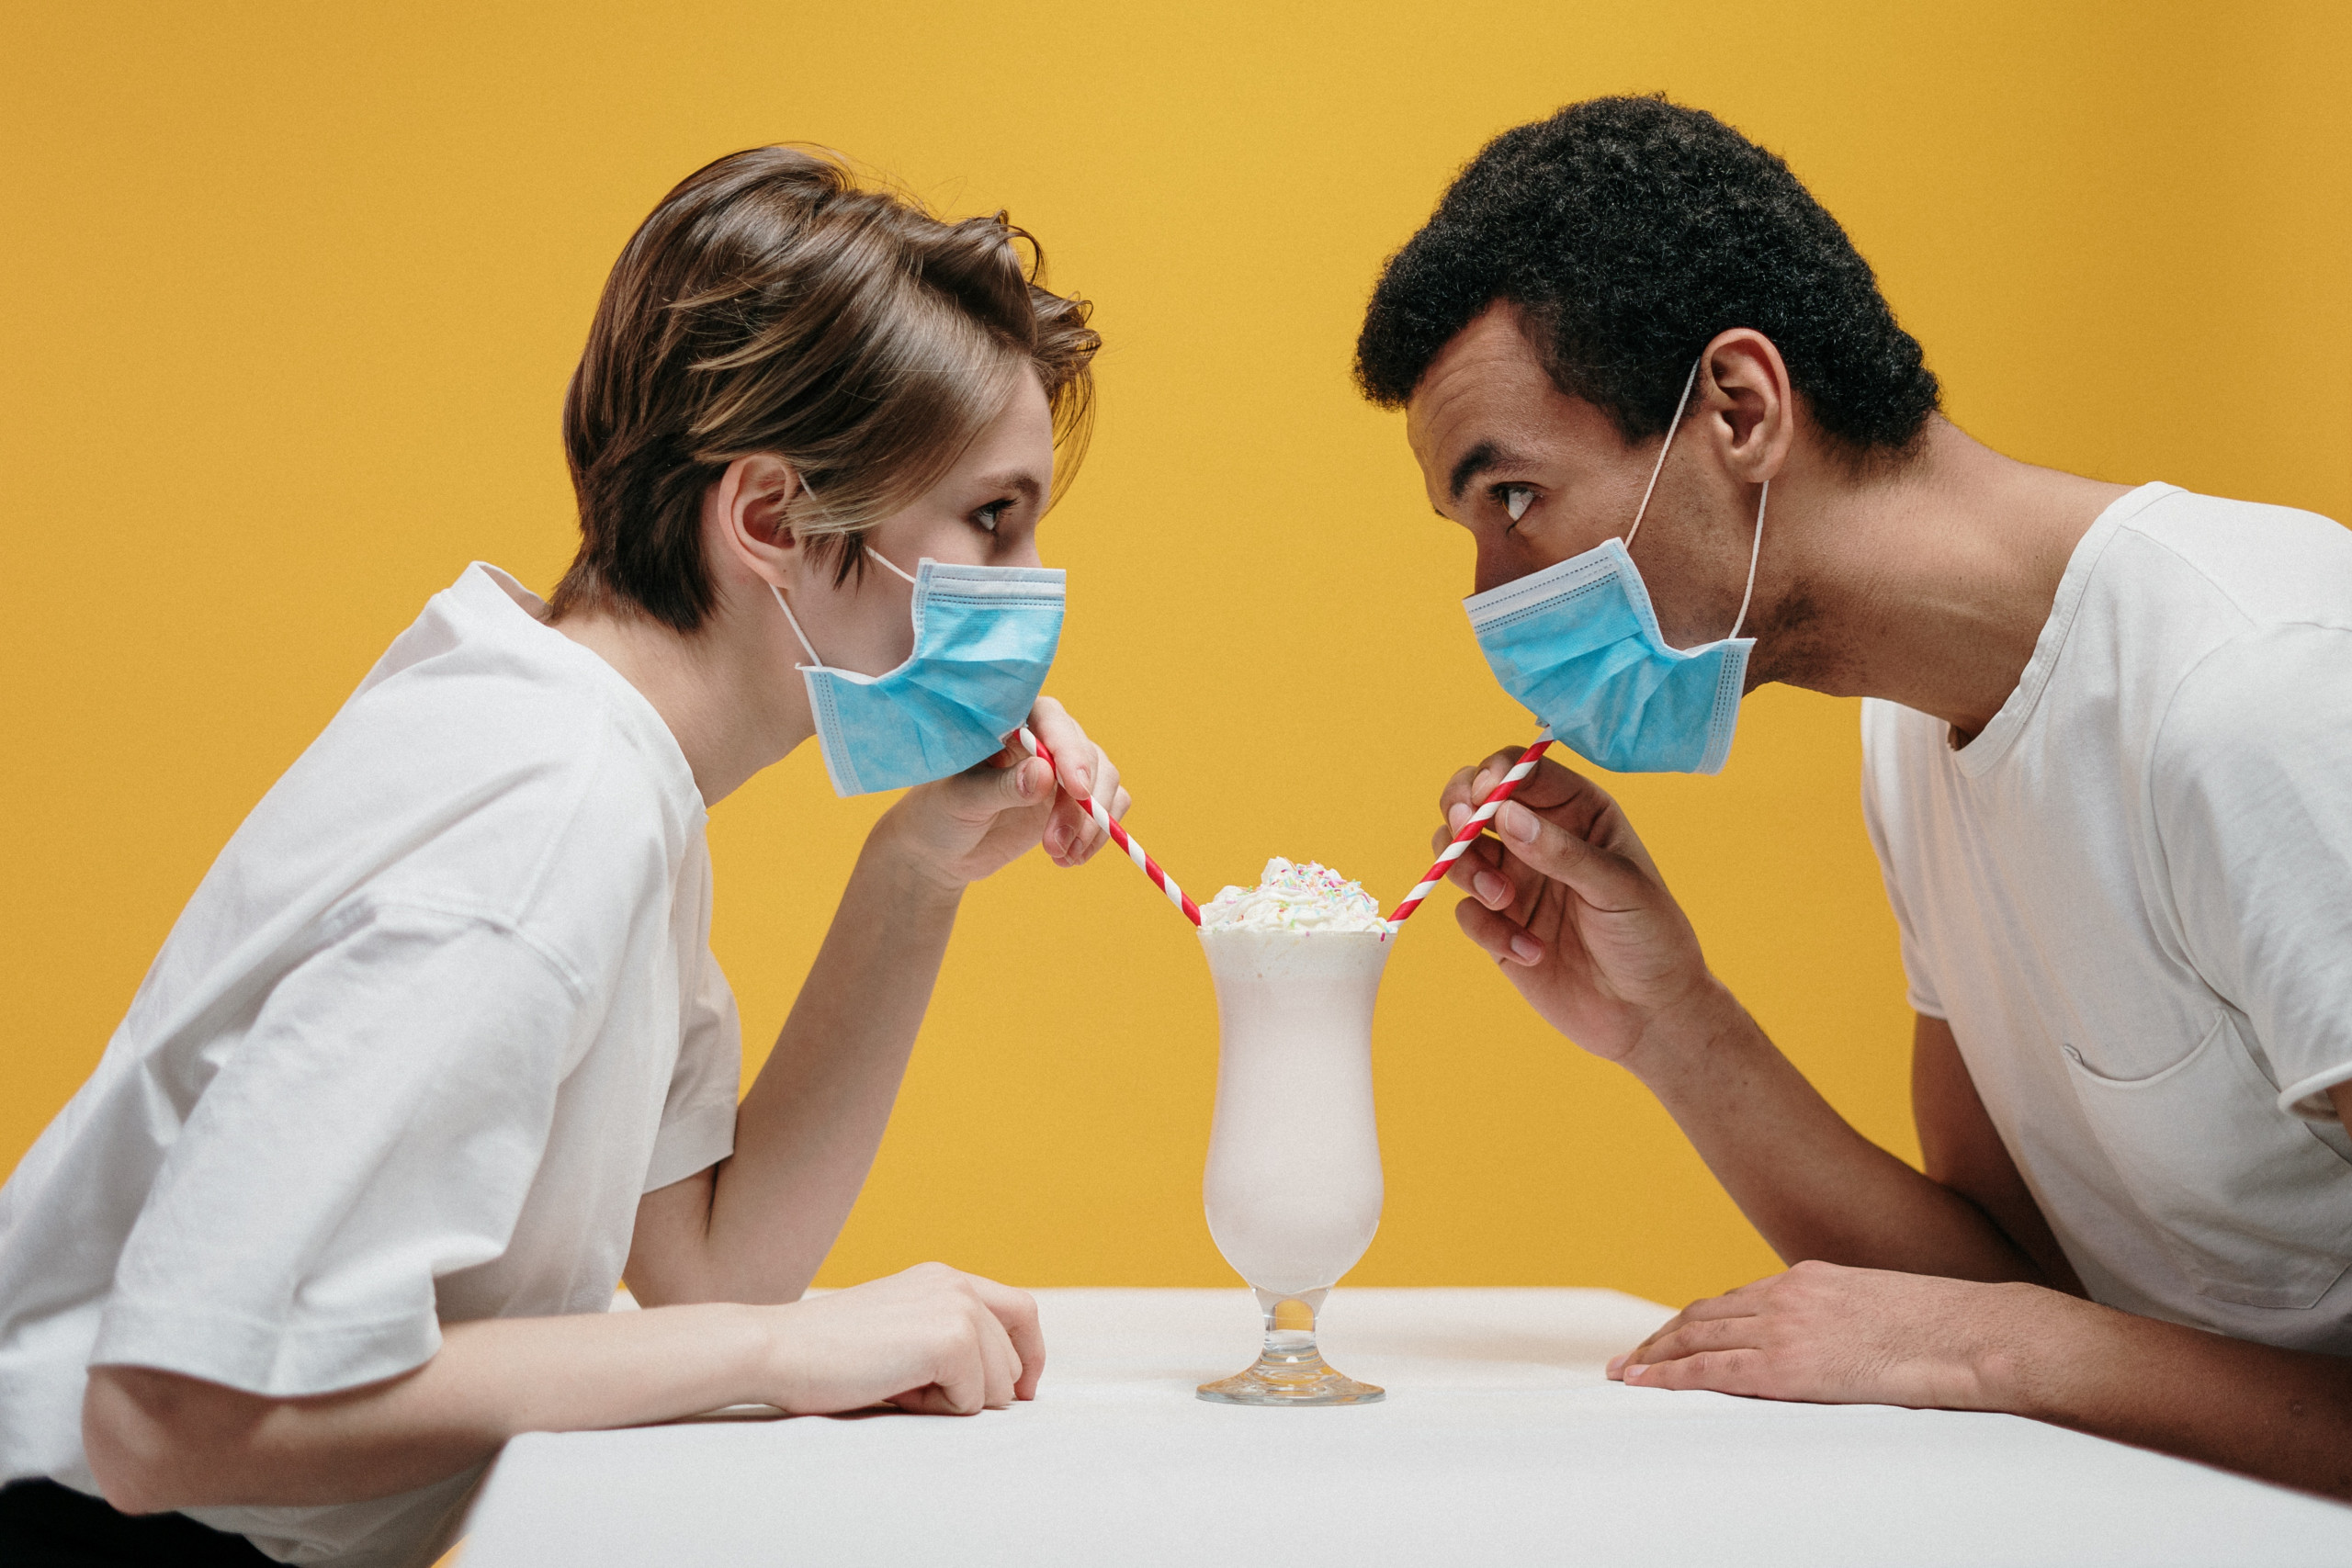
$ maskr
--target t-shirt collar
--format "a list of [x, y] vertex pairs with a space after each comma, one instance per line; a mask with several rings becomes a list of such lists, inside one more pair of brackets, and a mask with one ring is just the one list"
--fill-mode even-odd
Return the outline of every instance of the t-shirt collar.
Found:
[[2122, 524], [2158, 499], [2179, 489], [2166, 482], [2150, 482], [2138, 487], [2109, 504], [2075, 547], [2033, 651], [2016, 685], [1990, 722], [1969, 743], [1952, 752], [1961, 773], [1972, 778], [1981, 776], [1997, 763], [2013, 745], [2030, 718], [2058, 661], [2100, 556]]

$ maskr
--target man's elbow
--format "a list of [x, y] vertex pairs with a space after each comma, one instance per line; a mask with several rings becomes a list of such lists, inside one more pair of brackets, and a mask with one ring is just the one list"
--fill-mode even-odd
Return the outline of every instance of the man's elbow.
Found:
[[[179, 1509], [221, 1500], [209, 1495], [204, 1472], [209, 1461], [222, 1451], [220, 1424], [199, 1408], [206, 1385], [180, 1375], [136, 1367], [103, 1366], [91, 1369], [85, 1393], [82, 1424], [85, 1456], [107, 1503], [122, 1513], [137, 1515]], [[216, 1429], [202, 1434], [194, 1429], [200, 1424]]]

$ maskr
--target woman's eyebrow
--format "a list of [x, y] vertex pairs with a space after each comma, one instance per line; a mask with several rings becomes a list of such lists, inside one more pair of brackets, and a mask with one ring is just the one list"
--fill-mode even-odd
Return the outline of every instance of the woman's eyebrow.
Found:
[[1449, 477], [1449, 498], [1457, 502], [1461, 500], [1466, 487], [1478, 474], [1499, 467], [1515, 466], [1525, 461], [1519, 455], [1488, 439], [1476, 444], [1453, 466]]
[[1010, 470], [1000, 474], [981, 476], [978, 482], [983, 488], [1007, 490], [1016, 492], [1023, 500], [1035, 503], [1042, 498], [1045, 489], [1035, 476], [1024, 470]]

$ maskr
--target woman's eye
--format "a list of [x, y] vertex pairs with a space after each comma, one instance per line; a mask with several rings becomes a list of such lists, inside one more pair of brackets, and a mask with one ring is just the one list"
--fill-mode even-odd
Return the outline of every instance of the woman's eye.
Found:
[[1534, 499], [1534, 491], [1528, 487], [1512, 486], [1504, 488], [1501, 494], [1508, 515], [1513, 523], [1521, 519]]
[[973, 515], [973, 519], [978, 525], [992, 535], [997, 532], [1003, 513], [1013, 504], [1008, 500], [990, 503], [979, 509]]

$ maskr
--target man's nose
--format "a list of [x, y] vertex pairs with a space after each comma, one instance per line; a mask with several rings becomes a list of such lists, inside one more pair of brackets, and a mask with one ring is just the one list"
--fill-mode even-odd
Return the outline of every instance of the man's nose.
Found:
[[1520, 552], [1507, 549], [1497, 542], [1481, 540], [1477, 548], [1474, 570], [1473, 592], [1483, 592], [1514, 580], [1532, 569]]

